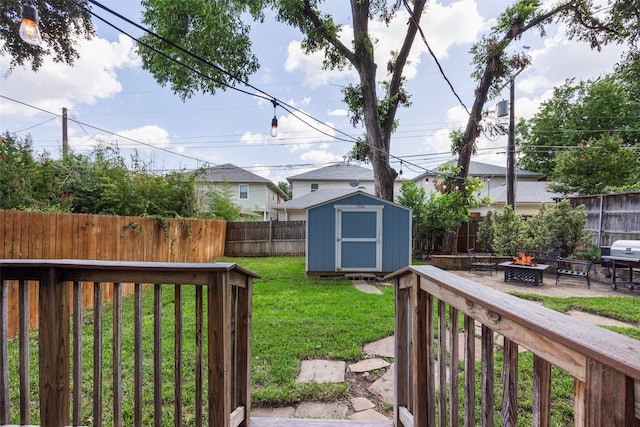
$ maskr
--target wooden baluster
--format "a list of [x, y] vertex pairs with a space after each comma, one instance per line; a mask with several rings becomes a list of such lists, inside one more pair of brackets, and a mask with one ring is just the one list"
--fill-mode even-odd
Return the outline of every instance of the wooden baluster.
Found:
[[31, 397], [30, 392], [30, 351], [29, 326], [30, 307], [29, 302], [30, 298], [29, 285], [29, 281], [23, 281], [19, 289], [19, 318], [20, 362], [20, 422], [24, 425], [30, 424], [30, 401]]
[[504, 427], [517, 426], [517, 401], [518, 353], [518, 345], [504, 336], [503, 354], [503, 374], [502, 378], [503, 382], [503, 423]]
[[117, 427], [122, 427], [123, 423], [122, 402], [123, 397], [122, 384], [122, 369], [121, 365], [122, 361], [122, 284], [118, 282], [113, 284], [113, 334], [112, 357], [113, 367], [112, 371], [113, 401], [114, 415], [113, 424]]
[[154, 352], [153, 356], [154, 372], [154, 426], [158, 427], [162, 426], [162, 345], [162, 284], [154, 284]]
[[199, 285], [195, 289], [195, 339], [196, 343], [195, 354], [195, 421], [196, 427], [201, 427], [203, 423], [203, 395], [202, 372], [202, 348], [203, 326], [203, 287]]
[[83, 308], [82, 304], [83, 292], [83, 283], [74, 280], [73, 287], [73, 404], [72, 415], [73, 425], [82, 425], [82, 393], [83, 373], [82, 366], [83, 362], [82, 355], [82, 348], [83, 342], [82, 338]]
[[134, 386], [134, 427], [142, 427], [142, 372], [143, 368], [142, 359], [143, 355], [142, 348], [142, 331], [143, 327], [142, 316], [142, 287], [141, 283], [135, 283], [134, 300]]
[[439, 403], [439, 425], [443, 427], [447, 425], [448, 416], [447, 411], [447, 355], [447, 310], [446, 303], [442, 300], [438, 300], [438, 357], [439, 379]]
[[494, 351], [493, 353], [494, 342], [493, 331], [488, 327], [482, 324], [482, 374], [481, 378], [482, 402], [482, 427], [491, 427], [494, 425], [493, 418], [495, 397], [494, 399]]
[[[412, 341], [410, 323], [409, 317], [411, 312], [409, 309], [410, 305], [412, 288], [406, 288], [400, 278], [396, 280], [395, 295], [395, 376], [394, 380], [395, 390], [394, 420], [396, 425], [401, 425], [401, 412], [400, 408], [407, 408], [408, 411], [413, 412], [412, 385], [411, 377], [409, 375], [409, 367], [412, 357], [410, 345]], [[420, 386], [417, 383], [416, 389]]]
[[459, 340], [458, 321], [459, 313], [457, 309], [452, 306], [449, 307], [450, 329], [450, 370], [451, 374], [450, 385], [450, 425], [454, 427], [459, 425], [459, 358]]
[[175, 427], [182, 427], [182, 367], [183, 363], [182, 346], [183, 313], [182, 306], [182, 288], [181, 284], [175, 284], [174, 287], [175, 296], [174, 301], [174, 371], [174, 389]]
[[8, 282], [3, 279], [0, 283], [0, 424], [8, 424], [10, 420], [9, 391], [8, 358]]
[[464, 412], [465, 414], [464, 427], [475, 427], [475, 340], [475, 321], [472, 317], [465, 315], [465, 374], [464, 372], [465, 382], [464, 403], [465, 407]]
[[551, 383], [551, 364], [547, 361], [534, 354], [533, 371], [533, 427], [550, 427], [550, 405]]
[[240, 425], [244, 427], [248, 427], [251, 407], [250, 404], [250, 377], [251, 357], [250, 346], [252, 314], [252, 278], [246, 278], [246, 287], [235, 287], [237, 294], [237, 316], [236, 323], [237, 327], [236, 340], [236, 373], [234, 384], [236, 389], [235, 398], [235, 406], [244, 406], [244, 420]]
[[94, 327], [93, 382], [93, 421], [94, 425], [102, 425], [103, 417], [103, 407], [102, 394], [103, 384], [102, 367], [103, 359], [102, 355], [103, 349], [103, 331], [102, 326], [103, 320], [103, 294], [102, 289], [103, 287], [101, 282], [94, 282]]

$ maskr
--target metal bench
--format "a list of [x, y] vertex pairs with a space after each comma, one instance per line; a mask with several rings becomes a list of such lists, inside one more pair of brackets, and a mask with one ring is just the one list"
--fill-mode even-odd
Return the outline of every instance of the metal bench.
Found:
[[591, 261], [564, 258], [557, 258], [556, 282], [557, 285], [561, 276], [569, 276], [581, 278], [586, 278], [588, 288], [590, 288], [590, 282], [589, 273], [591, 270], [595, 259], [589, 260]]
[[468, 249], [469, 263], [469, 271], [480, 270], [489, 270], [492, 275], [494, 270], [497, 275], [497, 261], [495, 253], [475, 253], [475, 249]]

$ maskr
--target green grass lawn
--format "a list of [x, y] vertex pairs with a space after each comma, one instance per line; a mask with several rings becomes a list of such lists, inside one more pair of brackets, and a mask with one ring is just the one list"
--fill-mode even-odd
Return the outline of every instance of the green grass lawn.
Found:
[[295, 384], [301, 360], [314, 359], [327, 359], [354, 362], [364, 358], [363, 349], [365, 344], [393, 334], [394, 328], [394, 308], [393, 291], [391, 287], [382, 288], [383, 295], [366, 294], [356, 290], [350, 282], [343, 278], [307, 278], [305, 272], [305, 258], [225, 258], [224, 261], [231, 261], [263, 277], [254, 282], [253, 306], [252, 361], [252, 403], [256, 405], [275, 405], [295, 403], [303, 399], [334, 399], [347, 396], [348, 386], [344, 384]]
[[[320, 358], [356, 362], [364, 357], [363, 348], [366, 344], [394, 333], [394, 291], [392, 287], [382, 287], [382, 295], [365, 294], [357, 290], [345, 278], [307, 278], [305, 272], [305, 258], [224, 258], [219, 261], [230, 261], [261, 276], [254, 281], [252, 335], [252, 405], [257, 406], [272, 406], [297, 403], [302, 400], [333, 400], [347, 398], [349, 391], [349, 384], [295, 384], [301, 360]], [[636, 297], [594, 298], [557, 298], [518, 294], [519, 297], [543, 301], [547, 307], [563, 312], [573, 308], [640, 325], [640, 306]], [[163, 287], [164, 424], [172, 426], [173, 408], [173, 325], [174, 296], [173, 287]], [[193, 374], [194, 320], [193, 287], [184, 287], [184, 401], [185, 425], [193, 425]], [[133, 355], [133, 297], [124, 298], [122, 342], [124, 356], [122, 370], [125, 404], [125, 425], [131, 424], [132, 417]], [[93, 343], [92, 338], [93, 310], [84, 311], [84, 349], [83, 353], [85, 424], [91, 425]], [[573, 379], [554, 367], [554, 425], [562, 425], [572, 417]], [[104, 389], [105, 423], [111, 423], [111, 303], [104, 306]], [[531, 403], [531, 354], [522, 354], [520, 358], [521, 414], [526, 425]], [[10, 368], [12, 423], [18, 422], [18, 341], [10, 342]], [[153, 290], [149, 287], [144, 294], [144, 355], [149, 359], [152, 353], [153, 315], [152, 309]], [[153, 395], [153, 367], [145, 361], [144, 372], [144, 424], [151, 423]], [[32, 400], [37, 414], [37, 330], [31, 333], [31, 380]], [[633, 328], [610, 328], [639, 340], [640, 332]], [[496, 363], [496, 388], [500, 383], [501, 353], [498, 351]], [[502, 394], [496, 389], [497, 405]], [[31, 421], [36, 424], [39, 418], [34, 414]]]

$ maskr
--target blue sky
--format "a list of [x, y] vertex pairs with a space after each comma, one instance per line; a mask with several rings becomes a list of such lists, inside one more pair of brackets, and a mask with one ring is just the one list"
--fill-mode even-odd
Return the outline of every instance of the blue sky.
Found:
[[[163, 88], [141, 66], [132, 40], [97, 21], [97, 38], [80, 42], [80, 59], [71, 67], [49, 61], [36, 73], [20, 68], [0, 79], [0, 94], [60, 115], [63, 106], [69, 109], [69, 117], [92, 127], [69, 122], [70, 148], [84, 153], [99, 143], [118, 146], [126, 157], [135, 148], [151, 170], [193, 169], [200, 166], [232, 163], [277, 182], [296, 174], [340, 160], [351, 148], [350, 144], [319, 132], [280, 108], [275, 111], [279, 121], [279, 135], [275, 139], [269, 136], [273, 107], [270, 102], [232, 90], [220, 91], [214, 95], [198, 95], [184, 102], [167, 87]], [[295, 30], [267, 18], [264, 24], [256, 25], [253, 31], [253, 49], [260, 61], [262, 69], [249, 80], [253, 86], [299, 109], [329, 125], [324, 132], [344, 138], [336, 129], [356, 137], [363, 132], [350, 126], [340, 90], [344, 85], [358, 81], [353, 71], [322, 71], [322, 55], [305, 56], [298, 47], [303, 37]], [[404, 176], [411, 177], [453, 158], [450, 153], [449, 132], [466, 124], [466, 114], [442, 77], [422, 41], [416, 39], [407, 76], [412, 106], [398, 112], [399, 128], [392, 138], [392, 155], [406, 158], [412, 165], [403, 165]], [[519, 75], [516, 82], [516, 117], [531, 117], [545, 98], [568, 78], [587, 79], [608, 73], [621, 56], [622, 48], [612, 47], [596, 53], [583, 43], [568, 42], [560, 26], [553, 26], [543, 40], [535, 32], [527, 35], [513, 47], [528, 46], [533, 65]], [[498, 14], [513, 2], [498, 0], [430, 1], [421, 25], [446, 74], [466, 105], [471, 106], [476, 82], [470, 77], [472, 70], [470, 48], [488, 30]], [[0, 131], [16, 132], [20, 136], [31, 135], [37, 152], [45, 150], [55, 157], [60, 156], [62, 141], [61, 118], [0, 97]], [[390, 50], [397, 49], [408, 18], [402, 11], [388, 29], [374, 24], [373, 31], [379, 31], [376, 53], [381, 69]], [[495, 140], [479, 139], [479, 155], [471, 160], [505, 165], [506, 136]], [[141, 14], [140, 3], [129, 0], [103, 0], [104, 5], [139, 23]], [[323, 3], [325, 11], [337, 11], [338, 22], [350, 26], [345, 0], [328, 0]], [[94, 8], [98, 14], [136, 36], [142, 33], [107, 13]], [[8, 58], [0, 57], [1, 76], [8, 70]], [[498, 100], [488, 102], [486, 109], [493, 109]], [[350, 27], [342, 33], [348, 40]], [[380, 81], [384, 78], [384, 70], [379, 70]], [[503, 96], [509, 98], [506, 87]]]

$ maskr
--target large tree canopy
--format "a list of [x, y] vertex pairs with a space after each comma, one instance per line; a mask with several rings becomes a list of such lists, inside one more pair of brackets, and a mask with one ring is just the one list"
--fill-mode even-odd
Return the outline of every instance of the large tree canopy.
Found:
[[[403, 71], [421, 19], [426, 0], [388, 2], [384, 1], [350, 0], [352, 16], [350, 22], [353, 27], [352, 44], [345, 44], [340, 37], [343, 27], [335, 22], [333, 17], [320, 9], [322, 1], [312, 0], [233, 0], [225, 2], [204, 2], [189, 0], [177, 2], [166, 0], [143, 0], [145, 24], [162, 37], [174, 41], [186, 50], [213, 62], [229, 73], [222, 72], [151, 36], [144, 37], [140, 48], [144, 65], [161, 84], [168, 84], [184, 99], [198, 92], [213, 93], [224, 86], [239, 84], [229, 74], [244, 80], [258, 68], [258, 62], [250, 49], [249, 24], [240, 17], [251, 16], [258, 21], [263, 19], [263, 8], [271, 8], [276, 14], [277, 20], [300, 30], [304, 38], [302, 46], [306, 53], [321, 51], [325, 56], [324, 68], [338, 69], [351, 66], [359, 75], [359, 83], [345, 88], [344, 95], [354, 124], [364, 124], [367, 136], [359, 145], [361, 152], [367, 156], [374, 169], [376, 195], [389, 200], [393, 200], [393, 183], [398, 173], [389, 165], [391, 135], [396, 125], [395, 118], [398, 107], [408, 102], [404, 88]], [[409, 24], [399, 49], [387, 63], [380, 64], [381, 59], [374, 56], [374, 41], [369, 30], [370, 20], [375, 19], [388, 23], [401, 8], [407, 10]], [[383, 65], [389, 72], [389, 80], [383, 83], [376, 80], [376, 69]], [[177, 59], [197, 69], [199, 73], [187, 73], [172, 60]]]
[[555, 21], [561, 21], [567, 26], [567, 38], [588, 42], [593, 49], [599, 49], [607, 43], [625, 43], [628, 47], [628, 54], [631, 58], [637, 55], [640, 36], [640, 0], [611, 0], [608, 8], [601, 8], [590, 0], [570, 0], [557, 3], [547, 10], [540, 0], [519, 0], [502, 14], [488, 36], [483, 38], [472, 50], [476, 69], [474, 76], [478, 82], [473, 105], [469, 113], [467, 125], [463, 132], [453, 132], [452, 137], [453, 141], [452, 152], [459, 154], [458, 165], [460, 171], [456, 183], [460, 188], [464, 188], [468, 173], [470, 158], [475, 153], [477, 140], [482, 132], [490, 131], [483, 112], [485, 103], [500, 91], [512, 76], [529, 65], [530, 59], [523, 51], [511, 48], [512, 42], [521, 38], [524, 33], [532, 29], [538, 30], [541, 36], [545, 36], [545, 26]]
[[570, 81], [554, 90], [553, 97], [543, 103], [538, 113], [532, 119], [518, 123], [519, 151], [523, 154], [518, 164], [524, 169], [549, 175], [553, 173], [557, 163], [556, 155], [568, 150], [572, 150], [581, 145], [606, 137], [614, 137], [619, 140], [622, 147], [640, 149], [640, 124], [637, 119], [640, 109], [640, 100], [637, 96], [640, 86], [637, 75], [620, 71], [596, 80], [577, 83]]

